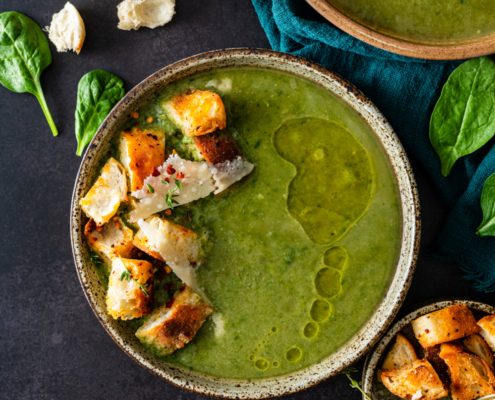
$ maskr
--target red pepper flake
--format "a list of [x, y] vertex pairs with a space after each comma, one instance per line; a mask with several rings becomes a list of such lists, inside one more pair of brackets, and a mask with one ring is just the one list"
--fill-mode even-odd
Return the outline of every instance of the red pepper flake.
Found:
[[158, 167], [155, 167], [152, 172], [152, 176], [155, 177], [160, 175], [160, 173], [158, 169]]
[[172, 215], [172, 209], [168, 208], [170, 209], [166, 209], [165, 212], [165, 214], [168, 216]]
[[177, 171], [176, 178], [178, 179], [182, 179], [186, 176], [185, 175], [183, 172], [179, 171], [178, 173]]
[[176, 171], [172, 165], [170, 164], [168, 165], [166, 170], [167, 174], [172, 175], [176, 172]]

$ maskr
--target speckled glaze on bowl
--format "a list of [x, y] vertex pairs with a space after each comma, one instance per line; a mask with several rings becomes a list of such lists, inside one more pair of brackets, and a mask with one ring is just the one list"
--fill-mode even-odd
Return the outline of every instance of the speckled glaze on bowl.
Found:
[[[417, 309], [395, 323], [392, 327], [380, 341], [374, 350], [368, 356], [365, 363], [362, 380], [362, 385], [364, 392], [370, 395], [373, 400], [401, 400], [393, 395], [385, 389], [382, 385], [378, 383], [377, 374], [386, 351], [390, 344], [397, 334], [405, 329], [412, 321], [421, 316], [443, 308], [458, 304], [463, 304], [468, 306], [475, 313], [475, 317], [480, 317], [486, 314], [495, 314], [495, 307], [491, 306], [487, 304], [469, 300], [457, 299], [459, 300], [449, 300], [439, 301]], [[364, 395], [362, 400], [367, 400]]]
[[[389, 124], [373, 104], [356, 88], [338, 76], [319, 66], [300, 58], [266, 50], [244, 49], [229, 49], [200, 54], [175, 63], [158, 71], [133, 88], [115, 107], [100, 127], [83, 158], [74, 188], [71, 212], [71, 238], [76, 269], [85, 294], [97, 318], [118, 346], [139, 364], [168, 381], [184, 389], [211, 396], [242, 399], [253, 398], [265, 398], [297, 392], [336, 374], [365, 354], [386, 329], [395, 316], [408, 290], [415, 266], [419, 243], [419, 206], [415, 182], [406, 156], [401, 145]], [[201, 72], [226, 67], [245, 67], [269, 69], [286, 72], [316, 83], [342, 99], [369, 124], [388, 155], [399, 189], [402, 214], [402, 244], [397, 266], [388, 290], [375, 312], [356, 334], [336, 352], [314, 365], [284, 376], [255, 380], [235, 380], [209, 376], [170, 364], [153, 356], [144, 349], [132, 333], [121, 323], [112, 319], [106, 313], [104, 289], [100, 283], [89, 257], [89, 253], [84, 241], [81, 210], [78, 201], [86, 193], [98, 171], [101, 159], [109, 147], [110, 140], [133, 111], [170, 83]]]
[[398, 38], [375, 30], [355, 20], [342, 12], [335, 7], [327, 0], [306, 0], [315, 10], [331, 23], [347, 33], [367, 43], [379, 48], [398, 54], [422, 59], [439, 60], [458, 60], [492, 54], [495, 52], [495, 33], [483, 36], [478, 38], [447, 43], [424, 43], [417, 41]]

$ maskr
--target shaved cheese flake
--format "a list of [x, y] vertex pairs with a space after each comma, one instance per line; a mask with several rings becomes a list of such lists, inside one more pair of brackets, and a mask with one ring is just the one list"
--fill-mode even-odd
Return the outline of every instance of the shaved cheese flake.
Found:
[[199, 289], [198, 288], [194, 269], [191, 265], [199, 263], [200, 245], [195, 232], [158, 217], [152, 217], [146, 220], [139, 220], [138, 224], [144, 234], [148, 240], [150, 247], [157, 251], [172, 269], [178, 278], [195, 290]]
[[212, 173], [216, 188], [214, 193], [217, 194], [223, 191], [233, 184], [251, 173], [254, 167], [254, 165], [243, 158], [239, 156], [233, 160], [226, 161], [222, 163], [214, 165], [212, 168]]
[[132, 195], [139, 200], [135, 208], [130, 214], [130, 218], [131, 222], [135, 222], [140, 219], [144, 219], [153, 214], [175, 206], [189, 203], [196, 200], [207, 196], [215, 190], [215, 186], [210, 167], [206, 162], [198, 162], [185, 160], [174, 154], [169, 157], [162, 166], [158, 168], [159, 175], [146, 177], [142, 190], [133, 192]]

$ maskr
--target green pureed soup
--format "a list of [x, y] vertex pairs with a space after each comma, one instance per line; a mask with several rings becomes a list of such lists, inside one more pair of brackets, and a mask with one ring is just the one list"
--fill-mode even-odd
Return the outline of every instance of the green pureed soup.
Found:
[[378, 31], [393, 36], [413, 41], [418, 41], [428, 43], [441, 43], [462, 40], [468, 40], [495, 33], [495, 0], [351, 0], [328, 0], [328, 2], [353, 19]]
[[[369, 127], [360, 116], [328, 91], [306, 80], [287, 74], [268, 70], [228, 68], [198, 75], [170, 85], [155, 99], [139, 111], [139, 120], [129, 122], [144, 127], [159, 127], [167, 132], [167, 153], [174, 148], [183, 156], [187, 156], [187, 149], [163, 111], [162, 103], [174, 95], [193, 88], [215, 90], [222, 96], [227, 112], [228, 129], [242, 148], [244, 157], [256, 165], [251, 174], [222, 193], [174, 209], [172, 218], [206, 237], [206, 262], [197, 269], [198, 282], [215, 309], [213, 316], [206, 322], [192, 342], [166, 359], [170, 362], [211, 375], [236, 378], [259, 378], [289, 373], [319, 361], [338, 349], [362, 327], [377, 307], [389, 284], [397, 262], [401, 238], [401, 215], [396, 184], [388, 160]], [[127, 322], [133, 330], [140, 323]]]

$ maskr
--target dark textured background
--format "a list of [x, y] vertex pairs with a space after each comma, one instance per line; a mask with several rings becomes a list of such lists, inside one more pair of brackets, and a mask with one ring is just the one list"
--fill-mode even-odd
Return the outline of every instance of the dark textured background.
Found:
[[[116, 0], [72, 0], [86, 21], [87, 37], [81, 55], [54, 53], [53, 64], [43, 73], [42, 84], [60, 133], [59, 138], [53, 138], [34, 97], [12, 93], [0, 87], [0, 164], [2, 189], [0, 193], [0, 398], [12, 400], [79, 399], [196, 399], [201, 398], [175, 388], [139, 367], [116, 346], [98, 323], [84, 297], [73, 266], [69, 234], [69, 213], [72, 188], [80, 161], [75, 155], [74, 116], [77, 82], [84, 73], [93, 68], [106, 68], [124, 78], [128, 89], [159, 68], [184, 57], [208, 50], [230, 47], [269, 47], [249, 0], [178, 0], [177, 13], [172, 23], [162, 28], [132, 32], [117, 30]], [[416, 170], [423, 208], [423, 246], [414, 282], [401, 314], [422, 303], [439, 298], [465, 297], [493, 303], [491, 296], [475, 293], [463, 279], [457, 267], [428, 256], [445, 212], [420, 170]], [[17, 10], [26, 13], [44, 26], [49, 24], [51, 14], [62, 8], [65, 0], [0, 0], [0, 11]], [[288, 397], [292, 399], [360, 399], [360, 395], [349, 387], [345, 378], [339, 376], [302, 393]]]

